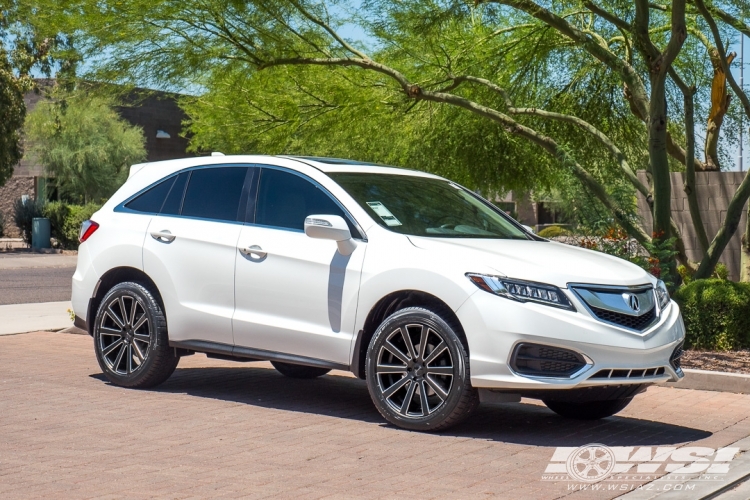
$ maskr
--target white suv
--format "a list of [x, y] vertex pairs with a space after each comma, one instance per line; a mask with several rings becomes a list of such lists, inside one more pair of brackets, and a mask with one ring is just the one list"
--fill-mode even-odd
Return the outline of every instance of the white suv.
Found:
[[412, 430], [440, 430], [463, 420], [480, 401], [501, 402], [519, 401], [521, 396], [541, 399], [550, 409], [566, 417], [594, 419], [616, 414], [649, 385], [681, 379], [679, 360], [685, 330], [677, 304], [671, 302], [664, 284], [633, 264], [611, 256], [538, 238], [484, 199], [451, 181], [426, 173], [337, 159], [269, 156], [216, 156], [134, 165], [128, 180], [83, 227], [72, 297], [77, 324], [93, 336], [98, 363], [111, 382], [124, 387], [149, 387], [166, 381], [182, 356], [200, 352], [223, 360], [270, 360], [279, 372], [293, 378], [314, 378], [334, 369], [348, 370], [365, 379], [374, 404], [387, 421]]

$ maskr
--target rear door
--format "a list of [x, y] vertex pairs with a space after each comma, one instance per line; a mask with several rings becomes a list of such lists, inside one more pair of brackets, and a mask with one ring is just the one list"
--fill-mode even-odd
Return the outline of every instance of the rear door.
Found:
[[234, 272], [236, 245], [245, 217], [247, 202], [246, 183], [256, 169], [243, 165], [204, 167], [181, 173], [175, 182], [159, 214], [151, 220], [143, 247], [144, 271], [154, 280], [164, 300], [170, 339], [178, 341], [197, 340], [233, 345], [232, 318], [234, 307]]

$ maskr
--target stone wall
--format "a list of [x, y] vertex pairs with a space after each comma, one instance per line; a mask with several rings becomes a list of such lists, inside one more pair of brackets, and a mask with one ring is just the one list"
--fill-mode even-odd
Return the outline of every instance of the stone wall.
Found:
[[21, 236], [20, 232], [13, 222], [13, 205], [16, 199], [20, 199], [22, 195], [27, 195], [34, 200], [35, 194], [34, 177], [27, 177], [13, 176], [8, 180], [4, 186], [0, 187], [0, 212], [4, 216], [5, 224], [5, 238], [17, 238]]
[[[719, 230], [726, 217], [726, 212], [729, 202], [747, 173], [738, 172], [696, 172], [696, 188], [698, 203], [705, 228], [710, 242]], [[684, 191], [684, 173], [672, 172], [672, 196], [671, 201], [672, 215], [679, 228], [684, 240], [688, 256], [693, 261], [700, 261], [703, 255], [691, 220], [687, 196]], [[746, 227], [747, 206], [746, 204], [738, 230], [728, 244], [720, 260], [728, 267], [730, 280], [738, 281], [740, 272], [740, 241]], [[638, 193], [638, 210], [645, 230], [650, 234], [652, 230], [652, 219], [648, 205], [644, 197]], [[642, 182], [647, 183], [646, 171], [639, 171], [638, 176]]]

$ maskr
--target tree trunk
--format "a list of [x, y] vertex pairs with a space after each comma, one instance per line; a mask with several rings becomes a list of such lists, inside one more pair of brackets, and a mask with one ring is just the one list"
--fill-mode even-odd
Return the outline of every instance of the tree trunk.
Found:
[[740, 278], [740, 282], [750, 282], [750, 203], [748, 207], [747, 219], [745, 233], [742, 239], [741, 248], [741, 255]]
[[[712, 82], [711, 101], [711, 108], [707, 124], [705, 147], [705, 170], [720, 171], [720, 165], [718, 155], [718, 146], [720, 131], [724, 117], [727, 113], [730, 101], [730, 97], [727, 92], [727, 78], [724, 72], [720, 56], [717, 48], [712, 47], [709, 51], [714, 73]], [[727, 64], [731, 64], [737, 54], [733, 52], [727, 55]]]
[[[649, 160], [652, 176], [654, 199], [653, 217], [654, 221], [652, 238], [656, 246], [669, 239], [671, 235], [671, 180], [668, 155], [666, 146], [667, 136], [667, 105], [665, 91], [665, 78], [656, 75], [652, 80], [652, 88], [650, 104], [649, 129]], [[674, 256], [664, 262], [660, 262], [661, 275], [664, 280], [675, 283], [679, 281]]]

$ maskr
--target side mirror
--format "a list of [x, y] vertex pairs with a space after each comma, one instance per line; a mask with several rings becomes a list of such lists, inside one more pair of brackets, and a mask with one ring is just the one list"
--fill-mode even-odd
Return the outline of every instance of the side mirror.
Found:
[[535, 233], [534, 229], [530, 226], [526, 225], [521, 225], [530, 233], [535, 234]]
[[312, 238], [336, 241], [339, 252], [343, 255], [347, 256], [352, 254], [356, 247], [356, 243], [352, 240], [351, 233], [346, 222], [342, 217], [335, 215], [309, 215], [304, 222], [304, 230], [306, 235]]

